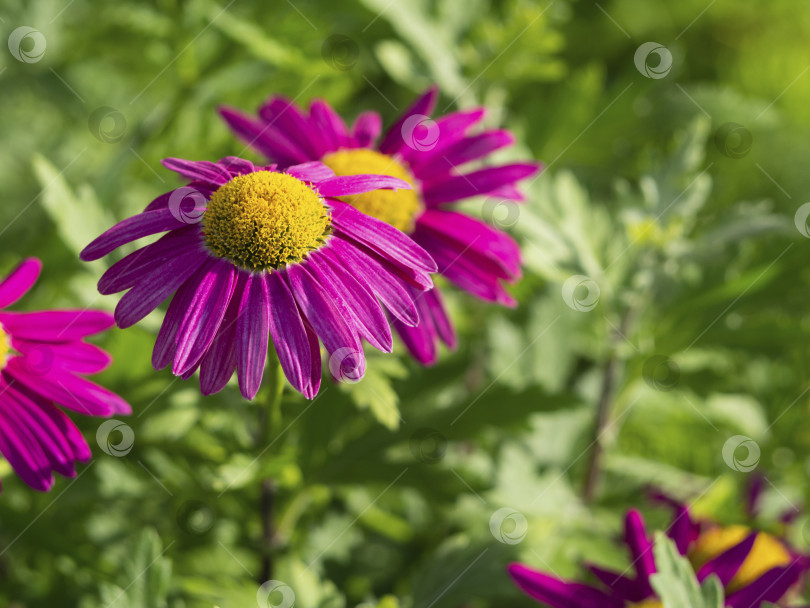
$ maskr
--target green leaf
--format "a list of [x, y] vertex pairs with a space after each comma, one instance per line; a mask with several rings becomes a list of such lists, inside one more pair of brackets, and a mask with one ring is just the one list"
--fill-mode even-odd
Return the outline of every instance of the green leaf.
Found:
[[[70, 250], [77, 255], [89, 242], [109, 228], [114, 222], [112, 216], [99, 202], [93, 189], [87, 184], [80, 186], [78, 193], [74, 193], [61, 172], [46, 158], [38, 154], [33, 157], [33, 168], [42, 190], [39, 200], [42, 206], [56, 225], [60, 237]], [[102, 262], [92, 263], [101, 269]]]
[[167, 606], [167, 596], [172, 567], [169, 559], [164, 556], [165, 550], [157, 533], [152, 529], [147, 529], [141, 533], [131, 552], [128, 560], [124, 566], [123, 587], [110, 584], [102, 585], [101, 590], [102, 602], [110, 608], [162, 608]]
[[663, 534], [657, 533], [654, 548], [655, 559], [658, 572], [651, 577], [651, 584], [661, 600], [665, 608], [682, 608], [686, 606], [693, 608], [723, 608], [724, 593], [719, 579], [713, 575], [706, 579], [701, 587], [698, 582], [694, 571], [689, 561], [679, 554], [674, 542]]
[[362, 380], [356, 383], [343, 383], [339, 385], [342, 391], [348, 394], [355, 405], [361, 410], [365, 409], [369, 410], [376, 420], [388, 428], [394, 430], [398, 428], [401, 421], [399, 406], [399, 396], [391, 385], [392, 379], [403, 378], [407, 375], [407, 370], [401, 361], [392, 356], [380, 357], [371, 355], [365, 375]]

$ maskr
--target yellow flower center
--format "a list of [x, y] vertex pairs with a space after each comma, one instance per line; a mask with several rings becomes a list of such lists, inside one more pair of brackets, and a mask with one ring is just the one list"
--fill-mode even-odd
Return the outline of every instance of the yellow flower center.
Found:
[[2, 325], [0, 325], [0, 371], [5, 367], [7, 361], [7, 357], [10, 353], [11, 349], [9, 342], [8, 336], [3, 329]]
[[203, 217], [206, 246], [219, 257], [228, 259], [238, 266], [250, 270], [268, 270], [281, 268], [290, 263], [300, 262], [310, 252], [319, 248], [330, 233], [331, 221], [327, 208], [318, 194], [303, 182], [287, 174], [265, 171], [261, 171], [235, 177], [214, 192]]
[[639, 603], [628, 604], [626, 608], [664, 608], [661, 602], [657, 600], [645, 600]]
[[[761, 532], [757, 536], [750, 552], [736, 574], [727, 587], [726, 591], [730, 593], [748, 585], [756, 580], [771, 568], [789, 565], [792, 560], [790, 553], [782, 542], [774, 536]], [[718, 527], [712, 528], [701, 534], [690, 551], [689, 557], [696, 570], [715, 557], [743, 541], [751, 532], [750, 528], [740, 525], [725, 527]]]
[[[387, 223], [406, 233], [413, 231], [415, 218], [423, 207], [415, 190], [375, 190], [364, 194], [336, 197], [352, 205], [360, 211]], [[323, 157], [322, 162], [340, 176], [364, 174], [385, 175], [401, 179], [414, 186], [416, 181], [407, 168], [390, 156], [365, 148], [339, 150]]]

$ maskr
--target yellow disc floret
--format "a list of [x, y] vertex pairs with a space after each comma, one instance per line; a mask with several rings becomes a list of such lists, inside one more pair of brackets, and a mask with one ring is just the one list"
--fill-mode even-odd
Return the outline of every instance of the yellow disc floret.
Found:
[[[412, 190], [375, 190], [364, 194], [338, 197], [339, 199], [352, 205], [360, 211], [387, 223], [406, 233], [413, 231], [415, 218], [422, 207], [420, 200], [416, 192]], [[392, 157], [366, 148], [340, 150], [323, 157], [322, 162], [330, 168], [339, 176], [366, 174], [384, 175], [399, 178], [414, 186], [415, 179], [406, 168]]]
[[627, 608], [664, 608], [661, 602], [657, 600], [645, 600], [639, 603], [628, 604]]
[[213, 193], [202, 220], [207, 248], [218, 256], [232, 261], [235, 265], [250, 270], [269, 270], [281, 268], [287, 264], [299, 262], [310, 252], [319, 248], [330, 233], [331, 220], [327, 208], [318, 194], [303, 182], [290, 175], [268, 171], [260, 171], [236, 177]]
[[0, 371], [5, 367], [7, 359], [11, 349], [10, 346], [8, 336], [4, 331], [2, 326], [0, 323]]
[[[732, 592], [748, 585], [773, 568], [789, 565], [792, 560], [790, 553], [782, 542], [774, 536], [761, 532], [756, 537], [752, 549], [727, 587], [727, 592]], [[689, 556], [696, 570], [715, 557], [743, 541], [752, 532], [749, 528], [739, 525], [724, 527], [717, 527], [709, 529], [701, 534], [690, 551]]]

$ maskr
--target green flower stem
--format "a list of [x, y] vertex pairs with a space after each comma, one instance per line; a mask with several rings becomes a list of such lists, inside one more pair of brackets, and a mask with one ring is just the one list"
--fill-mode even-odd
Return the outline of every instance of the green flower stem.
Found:
[[602, 465], [604, 450], [603, 438], [610, 418], [610, 413], [614, 398], [616, 380], [620, 367], [624, 362], [619, 360], [616, 347], [617, 342], [625, 339], [634, 316], [633, 308], [628, 308], [622, 318], [619, 329], [614, 334], [610, 347], [610, 353], [603, 366], [602, 381], [590, 451], [586, 472], [583, 496], [586, 503], [592, 503], [599, 487], [603, 472]]

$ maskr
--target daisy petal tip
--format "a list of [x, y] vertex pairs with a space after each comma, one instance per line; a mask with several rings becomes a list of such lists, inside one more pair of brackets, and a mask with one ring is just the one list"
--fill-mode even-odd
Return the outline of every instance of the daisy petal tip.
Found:
[[127, 402], [123, 402], [117, 406], [116, 411], [117, 414], [126, 415], [132, 415], [132, 408]]
[[43, 266], [42, 262], [39, 258], [31, 256], [24, 259], [18, 266], [17, 270], [21, 270], [25, 269], [26, 272], [31, 273], [35, 273], [38, 278]]
[[86, 262], [94, 261], [101, 258], [103, 256], [97, 254], [96, 250], [93, 246], [95, 241], [88, 245], [80, 252], [79, 257], [80, 260]]

